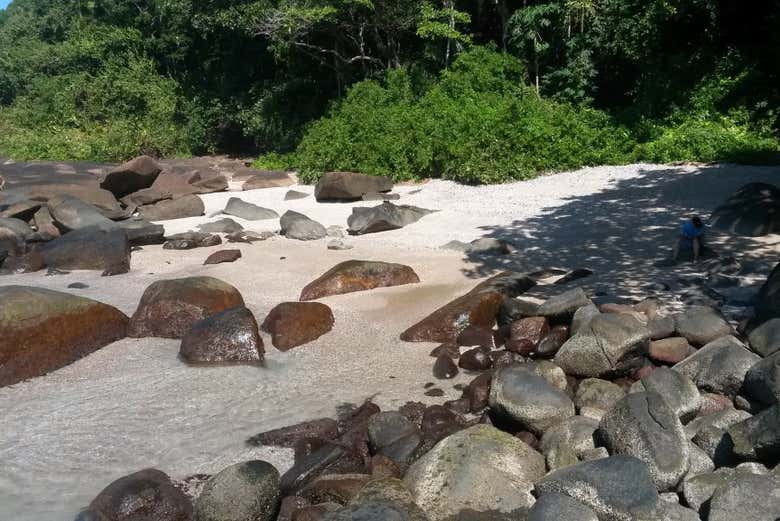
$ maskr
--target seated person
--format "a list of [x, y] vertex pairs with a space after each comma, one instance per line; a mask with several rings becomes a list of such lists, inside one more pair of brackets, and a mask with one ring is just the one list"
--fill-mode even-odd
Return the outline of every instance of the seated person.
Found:
[[674, 248], [673, 257], [676, 262], [682, 248], [692, 248], [693, 252], [693, 262], [698, 262], [702, 249], [703, 238], [705, 229], [702, 221], [699, 216], [694, 216], [682, 225], [680, 237]]

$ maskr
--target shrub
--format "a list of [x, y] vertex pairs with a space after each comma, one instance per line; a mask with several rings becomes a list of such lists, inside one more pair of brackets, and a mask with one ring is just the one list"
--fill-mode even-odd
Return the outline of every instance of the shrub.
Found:
[[397, 180], [434, 176], [469, 183], [491, 183], [528, 178], [544, 171], [596, 164], [625, 162], [634, 144], [627, 130], [617, 126], [602, 112], [542, 100], [530, 88], [523, 86], [524, 72], [518, 60], [486, 48], [477, 48], [461, 55], [450, 70], [443, 72], [438, 82], [420, 94], [416, 94], [408, 75], [404, 70], [392, 71], [383, 82], [365, 81], [353, 87], [342, 102], [335, 106], [328, 116], [314, 123], [307, 131], [293, 158], [303, 180], [313, 182], [322, 172], [330, 170], [355, 170], [371, 174], [390, 176]]

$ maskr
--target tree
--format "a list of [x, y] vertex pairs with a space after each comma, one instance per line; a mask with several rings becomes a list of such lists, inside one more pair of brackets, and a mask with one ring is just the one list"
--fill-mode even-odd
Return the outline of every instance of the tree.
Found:
[[426, 40], [432, 41], [445, 40], [444, 67], [448, 68], [454, 55], [462, 51], [466, 45], [471, 44], [471, 36], [460, 28], [471, 23], [471, 18], [469, 14], [455, 9], [454, 0], [443, 0], [441, 9], [437, 8], [429, 2], [423, 2], [421, 9], [421, 19], [417, 31], [417, 35]]

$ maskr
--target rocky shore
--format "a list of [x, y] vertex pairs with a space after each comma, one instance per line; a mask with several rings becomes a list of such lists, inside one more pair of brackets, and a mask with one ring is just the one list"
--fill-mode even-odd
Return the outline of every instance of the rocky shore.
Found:
[[[403, 199], [429, 187], [394, 187], [389, 180], [350, 173], [329, 173], [314, 190], [315, 205], [351, 211], [341, 228], [300, 211], [292, 202], [304, 200], [283, 173], [243, 172], [252, 190], [284, 190], [283, 204], [270, 209], [241, 198], [241, 172], [182, 172], [143, 157], [129, 163], [51, 185], [8, 173], [0, 200], [1, 267], [11, 284], [0, 283], [0, 392], [29, 389], [120, 341], [177, 346], [178, 363], [192, 371], [240, 366], [274, 372], [267, 353], [311, 353], [335, 336], [342, 342], [372, 344], [366, 329], [352, 328], [346, 338], [338, 329], [353, 318], [339, 302], [354, 310], [379, 295], [387, 301], [368, 320], [406, 349], [424, 350], [413, 366], [430, 381], [388, 405], [375, 397], [341, 409], [338, 415], [313, 417], [246, 437], [247, 449], [295, 454], [290, 465], [250, 458], [209, 472], [174, 475], [144, 467], [108, 485], [75, 517], [80, 520], [485, 520], [590, 519], [609, 520], [779, 518], [780, 514], [780, 416], [777, 366], [780, 349], [780, 268], [775, 250], [780, 202], [776, 187], [747, 183], [713, 209], [713, 254], [699, 265], [666, 266], [662, 253], [650, 260], [654, 277], [638, 286], [614, 280], [625, 267], [623, 257], [597, 260], [582, 245], [579, 262], [527, 266], [534, 252], [509, 232], [468, 241], [442, 231], [436, 246], [442, 253], [395, 253], [393, 259], [376, 243], [361, 244], [362, 237], [400, 237], [447, 211], [439, 205], [406, 204]], [[297, 246], [277, 250], [301, 253], [316, 248], [316, 270], [283, 291], [288, 297], [258, 309], [254, 295], [229, 282], [236, 270], [266, 270], [270, 265], [249, 264], [256, 248], [281, 242]], [[205, 250], [199, 269], [152, 277], [138, 295], [136, 269], [158, 269], [134, 258], [176, 252], [189, 255]], [[492, 271], [492, 275], [440, 294], [432, 283], [444, 258], [466, 257], [464, 269]], [[107, 294], [83, 295], [91, 286], [77, 281], [60, 290], [51, 287], [74, 276], [90, 281], [126, 279], [129, 290], [111, 306]], [[728, 245], [731, 236], [755, 238], [771, 252], [753, 257]], [[232, 195], [217, 213], [207, 209], [202, 194], [230, 190]], [[249, 228], [253, 222], [279, 223], [278, 233]], [[394, 380], [396, 370], [366, 367], [366, 377], [384, 374]], [[381, 251], [383, 260], [361, 254]]]

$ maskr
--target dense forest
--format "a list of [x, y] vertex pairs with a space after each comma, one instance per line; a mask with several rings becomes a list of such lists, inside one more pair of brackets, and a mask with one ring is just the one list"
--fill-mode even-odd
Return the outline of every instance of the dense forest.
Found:
[[18, 158], [120, 160], [142, 153], [164, 156], [212, 153], [257, 154], [261, 167], [296, 167], [308, 181], [327, 169], [347, 169], [406, 178], [437, 176], [467, 182], [494, 182], [583, 165], [651, 161], [701, 161], [778, 162], [780, 115], [780, 0], [745, 3], [737, 0], [439, 0], [433, 1], [389, 0], [15, 0], [0, 15], [0, 155]]

